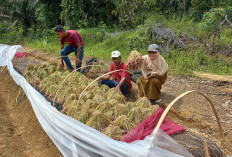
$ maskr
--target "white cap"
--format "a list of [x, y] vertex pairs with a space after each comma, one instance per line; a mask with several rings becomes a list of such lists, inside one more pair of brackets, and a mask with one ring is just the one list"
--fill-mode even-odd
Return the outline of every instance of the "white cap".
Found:
[[116, 58], [121, 56], [121, 53], [118, 51], [113, 51], [111, 54], [111, 58], [115, 57]]
[[150, 46], [149, 44], [148, 51], [158, 52], [159, 50], [159, 46], [156, 44], [151, 44]]

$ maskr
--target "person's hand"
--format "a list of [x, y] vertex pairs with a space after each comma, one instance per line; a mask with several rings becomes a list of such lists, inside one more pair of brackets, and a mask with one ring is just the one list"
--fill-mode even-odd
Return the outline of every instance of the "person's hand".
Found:
[[76, 65], [79, 65], [81, 62], [82, 61], [78, 58], [76, 58]]
[[61, 61], [59, 68], [60, 69], [62, 69], [64, 67], [64, 63], [62, 62]]
[[122, 93], [119, 86], [116, 86], [116, 89], [115, 89], [117, 93], [122, 94]]
[[147, 75], [147, 79], [149, 79], [153, 77], [154, 75], [154, 73], [151, 73], [148, 77]]

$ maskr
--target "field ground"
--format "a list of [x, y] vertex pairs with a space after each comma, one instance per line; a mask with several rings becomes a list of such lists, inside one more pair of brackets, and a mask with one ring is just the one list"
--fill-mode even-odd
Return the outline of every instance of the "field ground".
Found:
[[[58, 150], [43, 130], [38, 122], [29, 102], [22, 90], [19, 94], [19, 86], [14, 83], [9, 74], [6, 68], [0, 68], [0, 88], [1, 86], [0, 95], [0, 157], [15, 156], [46, 156], [53, 157], [62, 156]], [[197, 90], [203, 93], [212, 100], [220, 118], [224, 134], [226, 141], [224, 149], [225, 154], [232, 156], [232, 78], [228, 76], [222, 76], [198, 73], [196, 72], [194, 77], [185, 77], [169, 75], [167, 81], [162, 87], [162, 100], [161, 106], [164, 107], [181, 94], [190, 90]], [[198, 94], [190, 94], [178, 101], [169, 112], [168, 117], [175, 122], [180, 124], [185, 127], [189, 131], [199, 135], [207, 137], [214, 141], [220, 145], [220, 138], [216, 119], [209, 104], [203, 97]], [[48, 63], [56, 57], [50, 53], [50, 55], [46, 54], [46, 58], [44, 57], [44, 53], [33, 50], [28, 50], [29, 54], [29, 59], [42, 63]], [[133, 84], [133, 88], [131, 94], [130, 101], [134, 101], [138, 96], [138, 90], [136, 84]], [[59, 62], [59, 58], [56, 58], [55, 61]]]

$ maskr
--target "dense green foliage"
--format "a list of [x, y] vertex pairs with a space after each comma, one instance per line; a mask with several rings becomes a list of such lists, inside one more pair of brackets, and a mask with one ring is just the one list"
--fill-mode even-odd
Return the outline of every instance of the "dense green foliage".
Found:
[[162, 14], [171, 19], [174, 16], [179, 16], [181, 20], [184, 14], [189, 16], [195, 20], [199, 21], [202, 19], [204, 12], [208, 11], [213, 8], [224, 8], [226, 11], [231, 9], [232, 0], [194, 0], [190, 1], [184, 0], [55, 0], [57, 1], [49, 0], [0, 0], [0, 20], [8, 24], [16, 22], [23, 25], [25, 30], [33, 26], [42, 29], [51, 28], [58, 24], [63, 24], [68, 26], [73, 29], [83, 27], [92, 27], [97, 26], [101, 22], [111, 27], [117, 25], [119, 25], [121, 29], [128, 29], [133, 28], [140, 24], [144, 24], [145, 20], [153, 14]]

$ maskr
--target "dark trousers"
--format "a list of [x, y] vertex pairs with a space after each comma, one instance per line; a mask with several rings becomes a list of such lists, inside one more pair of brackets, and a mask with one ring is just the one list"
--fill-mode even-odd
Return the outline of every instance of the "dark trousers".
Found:
[[[77, 56], [77, 53], [78, 47], [73, 47], [69, 45], [66, 46], [66, 47], [61, 50], [61, 52], [60, 52], [62, 57], [68, 68], [69, 69], [73, 70], [73, 68], [69, 59], [68, 56], [71, 52], [75, 52], [75, 56]], [[82, 64], [82, 61], [84, 53], [84, 45], [81, 49], [80, 55], [79, 58], [81, 62], [79, 63], [81, 64], [76, 65], [76, 69], [78, 69], [79, 72], [81, 70], [77, 68], [80, 68]]]
[[[102, 79], [101, 84], [104, 84], [110, 87], [111, 88], [115, 87], [121, 82], [117, 82], [113, 80], [103, 80]], [[129, 85], [128, 87], [127, 83], [123, 83], [120, 88], [121, 91], [124, 96], [128, 96], [129, 92], [128, 91]]]

